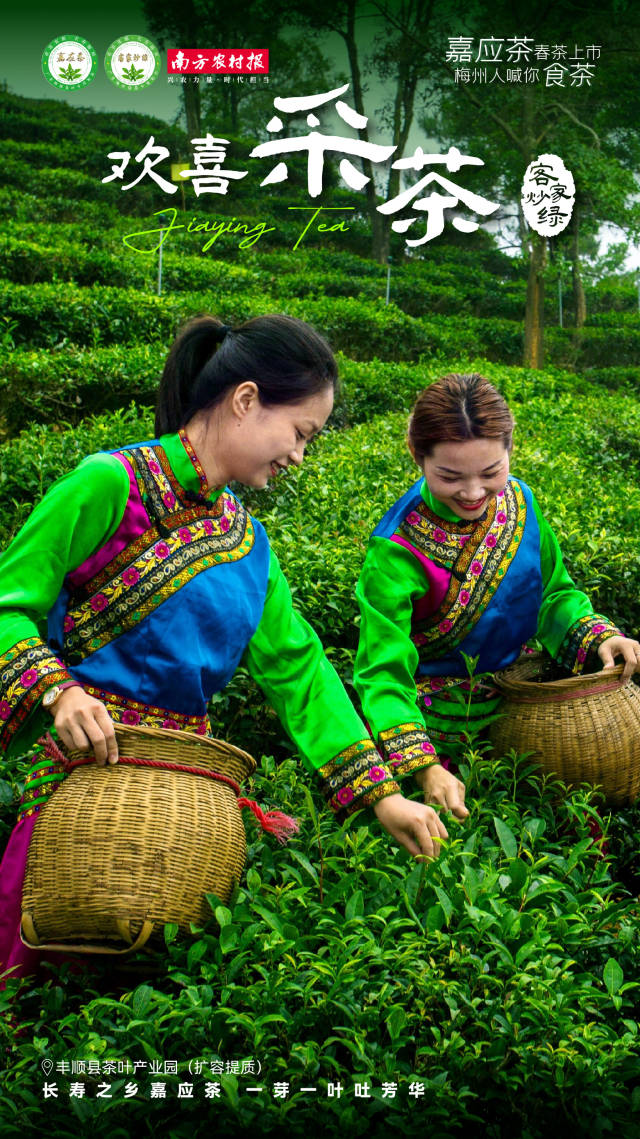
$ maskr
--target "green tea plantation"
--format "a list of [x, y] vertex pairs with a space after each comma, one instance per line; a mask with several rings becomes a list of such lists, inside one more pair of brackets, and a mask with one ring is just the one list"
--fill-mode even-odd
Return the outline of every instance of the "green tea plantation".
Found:
[[[44, 978], [9, 979], [0, 996], [0, 1135], [95, 1139], [325, 1135], [511, 1139], [637, 1139], [640, 1134], [640, 893], [639, 808], [607, 811], [596, 787], [567, 787], [540, 773], [527, 755], [496, 755], [471, 732], [463, 769], [470, 815], [463, 825], [447, 818], [450, 837], [436, 862], [416, 864], [363, 812], [337, 826], [259, 689], [242, 668], [209, 709], [215, 732], [253, 753], [259, 765], [247, 794], [297, 817], [301, 831], [282, 848], [248, 820], [246, 872], [227, 903], [210, 895], [210, 920], [187, 937], [168, 924], [162, 942], [117, 966], [99, 959], [49, 968]], [[392, 268], [390, 305], [385, 304], [386, 270], [367, 258], [363, 221], [348, 244], [341, 235], [317, 235], [295, 251], [281, 199], [242, 199], [242, 217], [269, 219], [275, 231], [244, 251], [224, 235], [207, 250], [184, 230], [166, 250], [162, 296], [156, 296], [157, 255], [126, 247], [122, 236], [151, 228], [164, 200], [147, 186], [137, 199], [101, 182], [114, 138], [109, 116], [84, 111], [84, 147], [69, 106], [0, 93], [4, 162], [0, 177], [0, 549], [5, 547], [50, 484], [89, 453], [152, 437], [155, 390], [166, 352], [182, 320], [206, 310], [231, 323], [276, 310], [304, 318], [327, 336], [338, 357], [342, 386], [328, 427], [308, 451], [304, 464], [263, 491], [238, 492], [266, 528], [300, 610], [313, 625], [350, 692], [359, 617], [353, 593], [370, 532], [386, 509], [418, 476], [405, 445], [407, 415], [416, 393], [447, 370], [481, 371], [505, 394], [516, 417], [512, 470], [531, 485], [560, 542], [568, 570], [596, 607], [633, 635], [640, 633], [640, 325], [635, 288], [614, 276], [590, 287], [585, 328], [560, 328], [548, 301], [545, 370], [521, 368], [526, 271], [522, 261], [505, 257], [483, 233], [433, 242], [423, 258], [396, 257]], [[29, 756], [5, 762], [0, 773], [0, 846], [13, 826]], [[127, 126], [131, 143], [178, 129], [135, 114]]]

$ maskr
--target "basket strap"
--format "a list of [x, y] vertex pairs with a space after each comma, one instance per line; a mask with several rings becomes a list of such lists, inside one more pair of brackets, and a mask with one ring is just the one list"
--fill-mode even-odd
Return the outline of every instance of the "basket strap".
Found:
[[[230, 777], [211, 770], [194, 766], [164, 761], [134, 757], [119, 756], [118, 764], [125, 766], [138, 766], [205, 776], [227, 785], [239, 796], [240, 792], [240, 785]], [[65, 760], [65, 770], [70, 773], [75, 768], [94, 764], [95, 760], [89, 756], [73, 760]]]
[[[230, 787], [236, 796], [239, 810], [250, 809], [263, 831], [274, 835], [280, 844], [285, 844], [291, 836], [299, 831], [299, 823], [296, 819], [277, 809], [264, 812], [257, 802], [240, 796], [240, 785], [228, 776], [200, 767], [174, 763], [168, 761], [119, 756], [118, 763], [124, 765], [146, 767], [205, 776]], [[39, 742], [43, 743], [46, 756], [59, 760], [67, 774], [77, 767], [91, 765], [96, 761], [89, 756], [71, 760], [62, 752], [49, 732]]]
[[[84, 944], [60, 943], [39, 943], [31, 915], [23, 912], [20, 929], [20, 938], [23, 944], [29, 948], [39, 951], [77, 952], [86, 954], [115, 955], [121, 956], [133, 953], [144, 946], [153, 932], [154, 926], [153, 921], [145, 920], [135, 941], [128, 945], [123, 949], [117, 949], [109, 947], [97, 947]], [[126, 922], [120, 921], [118, 927], [125, 940], [127, 936]]]

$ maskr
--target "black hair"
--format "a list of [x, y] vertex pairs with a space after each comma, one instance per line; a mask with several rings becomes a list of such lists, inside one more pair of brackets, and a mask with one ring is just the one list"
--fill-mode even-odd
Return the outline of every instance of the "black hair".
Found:
[[337, 366], [329, 345], [321, 335], [301, 320], [280, 314], [254, 317], [237, 327], [228, 327], [210, 315], [197, 316], [184, 326], [170, 350], [159, 385], [155, 422], [156, 435], [174, 432], [185, 425], [197, 411], [212, 408], [222, 401], [228, 391], [244, 381], [252, 380], [257, 385], [260, 402], [265, 405], [296, 403], [337, 384]]

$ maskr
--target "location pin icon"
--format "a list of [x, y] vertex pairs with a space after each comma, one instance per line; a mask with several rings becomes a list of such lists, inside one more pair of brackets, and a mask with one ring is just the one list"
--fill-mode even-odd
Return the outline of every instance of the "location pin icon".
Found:
[[44, 1073], [48, 1078], [52, 1070], [53, 1066], [53, 1062], [50, 1058], [46, 1058], [41, 1061], [41, 1067]]

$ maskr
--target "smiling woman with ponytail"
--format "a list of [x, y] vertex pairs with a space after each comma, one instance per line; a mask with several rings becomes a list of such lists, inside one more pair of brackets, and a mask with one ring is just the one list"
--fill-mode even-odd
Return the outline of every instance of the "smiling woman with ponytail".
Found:
[[[197, 317], [183, 329], [169, 353], [159, 386], [155, 439], [91, 456], [53, 485], [0, 561], [0, 744], [5, 752], [23, 753], [52, 723], [63, 745], [92, 752], [98, 764], [118, 762], [113, 721], [210, 734], [207, 704], [228, 682], [241, 661], [264, 690], [300, 752], [307, 770], [318, 774], [331, 807], [340, 814], [371, 806], [387, 830], [414, 855], [435, 855], [446, 832], [433, 808], [404, 799], [389, 769], [380, 758], [312, 629], [293, 609], [290, 592], [264, 530], [227, 485], [233, 481], [260, 488], [281, 471], [302, 462], [306, 444], [324, 425], [332, 409], [337, 368], [328, 343], [303, 321], [272, 314], [231, 328], [210, 316]], [[21, 884], [31, 833], [61, 775], [53, 771], [50, 778], [28, 778], [23, 804], [0, 871], [0, 967], [34, 968], [34, 955], [18, 941]]]

